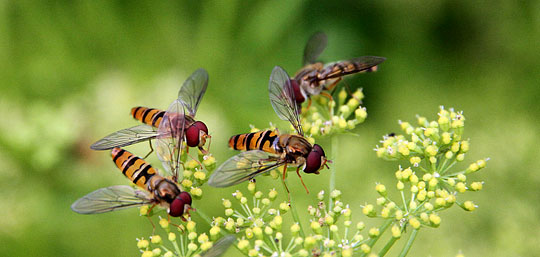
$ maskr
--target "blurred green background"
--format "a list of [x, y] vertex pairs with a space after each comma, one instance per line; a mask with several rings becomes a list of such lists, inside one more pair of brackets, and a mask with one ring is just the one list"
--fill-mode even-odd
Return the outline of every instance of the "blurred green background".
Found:
[[[434, 119], [439, 105], [463, 110], [466, 117], [466, 136], [472, 140], [466, 164], [486, 156], [491, 158], [486, 169], [472, 178], [486, 182], [483, 192], [466, 195], [481, 207], [471, 214], [455, 208], [443, 213], [440, 229], [422, 229], [409, 256], [452, 256], [461, 251], [467, 256], [531, 256], [540, 254], [540, 157], [538, 133], [540, 129], [540, 1], [271, 1], [60, 1], [40, 2], [24, 1], [0, 1], [0, 107], [2, 111], [0, 126], [0, 256], [138, 256], [135, 237], [149, 237], [152, 228], [136, 209], [106, 214], [85, 216], [72, 212], [69, 207], [79, 197], [98, 188], [127, 182], [112, 163], [108, 153], [91, 151], [88, 145], [110, 132], [137, 124], [129, 115], [130, 107], [141, 105], [165, 109], [175, 98], [182, 81], [197, 68], [205, 67], [210, 75], [209, 88], [201, 104], [197, 117], [207, 123], [213, 137], [211, 150], [220, 163], [235, 153], [225, 146], [230, 135], [247, 131], [249, 123], [262, 128], [272, 121], [285, 130], [289, 127], [274, 114], [268, 99], [267, 80], [274, 65], [281, 65], [291, 73], [300, 67], [304, 44], [313, 32], [321, 30], [327, 33], [330, 43], [320, 59], [331, 61], [365, 55], [376, 55], [388, 58], [377, 73], [352, 76], [346, 79], [350, 87], [364, 87], [369, 118], [354, 131], [359, 137], [340, 135], [340, 155], [334, 159], [338, 172], [337, 187], [344, 192], [343, 201], [351, 204], [356, 221], [362, 220], [373, 226], [381, 223], [361, 215], [360, 205], [375, 200], [374, 182], [392, 184], [398, 163], [379, 160], [372, 150], [384, 134], [399, 131], [397, 119], [414, 121], [416, 113]], [[205, 198], [194, 206], [211, 215], [222, 215], [220, 199], [237, 188], [221, 190], [204, 188]], [[294, 177], [290, 183], [299, 208], [315, 202], [316, 193], [307, 194]], [[328, 173], [317, 176], [303, 176], [312, 193], [327, 188]], [[147, 144], [128, 148], [141, 156], [147, 152]], [[257, 183], [263, 189], [281, 185]], [[307, 218], [306, 213], [300, 209], [300, 216]], [[150, 160], [160, 167], [153, 155]], [[322, 143], [329, 150], [329, 140]]]

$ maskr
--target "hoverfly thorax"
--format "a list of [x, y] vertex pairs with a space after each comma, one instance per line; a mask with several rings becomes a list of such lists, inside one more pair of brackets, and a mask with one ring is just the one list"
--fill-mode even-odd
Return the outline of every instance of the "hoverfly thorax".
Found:
[[[155, 187], [150, 189], [159, 200], [163, 200], [167, 202], [167, 203], [171, 203], [181, 192], [177, 186], [172, 182], [167, 179], [163, 178], [160, 179], [162, 180], [157, 181]], [[149, 186], [152, 187], [152, 185]]]
[[206, 140], [209, 136], [208, 133], [208, 129], [206, 125], [201, 121], [197, 121], [192, 124], [186, 130], [186, 142], [188, 146], [193, 147], [201, 147], [206, 144]]

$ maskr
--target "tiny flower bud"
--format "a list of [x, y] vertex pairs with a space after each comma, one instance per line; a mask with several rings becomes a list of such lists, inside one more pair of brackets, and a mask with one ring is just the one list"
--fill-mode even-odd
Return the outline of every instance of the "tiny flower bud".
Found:
[[237, 245], [238, 249], [242, 250], [246, 250], [249, 246], [249, 241], [244, 239], [243, 239], [239, 241]]
[[430, 214], [429, 219], [433, 225], [438, 226], [440, 224], [441, 220], [441, 218], [435, 214]]
[[457, 155], [456, 158], [457, 161], [463, 161], [465, 157], [465, 154], [461, 153]]
[[471, 190], [476, 191], [478, 191], [482, 189], [483, 187], [483, 182], [472, 182], [470, 186]]
[[371, 249], [368, 245], [364, 243], [364, 245], [363, 243], [360, 247], [361, 251], [365, 253], [369, 253], [371, 250]]
[[149, 210], [149, 206], [147, 205], [142, 205], [139, 210], [141, 216], [145, 216], [147, 215]]
[[421, 158], [416, 156], [412, 157], [411, 157], [409, 161], [410, 161], [410, 162], [414, 167], [418, 167], [419, 163], [421, 162]]
[[193, 184], [193, 182], [191, 180], [187, 179], [183, 179], [181, 183], [184, 188], [190, 188]]
[[392, 232], [392, 236], [395, 238], [400, 238], [401, 236], [401, 230], [399, 226], [395, 225], [394, 225], [391, 230]]
[[341, 195], [341, 191], [339, 190], [335, 190], [330, 193], [330, 197], [335, 200], [338, 200]]
[[365, 227], [365, 226], [364, 222], [358, 222], [356, 226], [357, 230], [362, 231]]
[[463, 204], [463, 208], [468, 211], [473, 211], [475, 210], [477, 206], [471, 201], [465, 201]]
[[197, 187], [192, 187], [190, 190], [190, 194], [194, 197], [198, 199], [200, 199], [200, 197], [202, 197], [203, 192], [201, 188]]
[[285, 211], [283, 212], [287, 212], [290, 208], [289, 204], [286, 202], [282, 202], [280, 205], [280, 210]]
[[375, 188], [378, 193], [382, 196], [386, 196], [387, 194], [386, 187], [382, 184], [377, 184]]
[[363, 213], [367, 216], [372, 217], [376, 215], [374, 208], [374, 206], [370, 204], [369, 204], [365, 206], [364, 206], [362, 210]]
[[404, 183], [400, 181], [399, 180], [396, 186], [396, 188], [401, 191], [404, 189]]
[[168, 234], [168, 240], [171, 241], [175, 241], [176, 239], [176, 234], [171, 232], [169, 233]]
[[154, 244], [161, 244], [162, 240], [160, 236], [158, 235], [155, 235], [151, 236], [151, 242]]
[[169, 224], [168, 220], [166, 219], [160, 219], [159, 222], [160, 226], [164, 229], [168, 228]]
[[380, 232], [378, 228], [371, 228], [368, 233], [371, 238], [376, 237], [380, 235]]
[[195, 178], [196, 179], [202, 181], [206, 179], [206, 174], [204, 172], [200, 171], [196, 171], [193, 175]]
[[163, 256], [164, 257], [173, 257], [174, 255], [171, 251], [167, 251]]
[[270, 200], [274, 200], [275, 199], [277, 195], [277, 191], [274, 189], [270, 190], [270, 191], [268, 195], [270, 199]]
[[420, 217], [422, 220], [423, 221], [427, 223], [428, 221], [429, 223], [429, 216], [426, 212], [422, 212], [420, 215]]
[[149, 242], [150, 241], [146, 240], [142, 239], [144, 240], [139, 240], [137, 243], [137, 247], [140, 249], [145, 249], [149, 246]]
[[246, 204], [247, 202], [247, 198], [245, 197], [241, 197], [240, 200], [241, 205], [242, 204]]
[[153, 257], [154, 255], [155, 254], [151, 251], [144, 251], [141, 256], [142, 257]]
[[192, 241], [196, 239], [197, 237], [197, 233], [195, 232], [190, 232], [188, 235], [188, 239]]
[[386, 202], [386, 198], [382, 197], [378, 197], [376, 201], [377, 205], [381, 206], [385, 204]]
[[397, 220], [401, 220], [403, 217], [403, 211], [399, 210], [396, 210], [395, 215], [395, 219]]
[[458, 182], [455, 187], [455, 188], [458, 192], [463, 193], [467, 190], [467, 188], [463, 182]]
[[414, 217], [410, 219], [409, 220], [409, 224], [415, 229], [421, 228], [420, 227], [421, 223], [415, 218]]
[[189, 232], [191, 232], [195, 230], [196, 224], [195, 222], [190, 220], [190, 221], [187, 222], [186, 227]]

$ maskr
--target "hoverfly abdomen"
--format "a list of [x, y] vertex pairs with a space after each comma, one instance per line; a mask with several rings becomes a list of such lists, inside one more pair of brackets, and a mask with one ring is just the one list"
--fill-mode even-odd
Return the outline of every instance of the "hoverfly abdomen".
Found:
[[166, 112], [158, 109], [144, 107], [138, 106], [140, 107], [135, 107], [131, 109], [131, 114], [135, 119], [140, 121], [148, 125], [155, 127], [159, 127], [159, 125], [165, 113]]
[[276, 132], [271, 130], [263, 130], [265, 131], [252, 132], [254, 133], [239, 134], [231, 137], [229, 141], [229, 147], [235, 150], [247, 151], [252, 150], [261, 150], [270, 153], [276, 153], [275, 145], [274, 143], [278, 136]]
[[156, 176], [156, 170], [148, 163], [142, 159], [136, 156], [129, 152], [119, 148], [114, 148], [111, 153], [113, 160], [117, 166], [128, 179], [130, 179], [133, 183], [142, 188], [146, 188], [148, 183], [155, 174]]

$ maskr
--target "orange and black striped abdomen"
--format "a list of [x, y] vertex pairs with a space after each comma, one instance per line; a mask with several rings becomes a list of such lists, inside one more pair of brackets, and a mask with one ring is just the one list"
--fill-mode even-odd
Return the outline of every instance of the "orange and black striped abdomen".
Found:
[[111, 153], [113, 160], [117, 166], [127, 178], [131, 180], [135, 184], [143, 189], [147, 189], [147, 182], [156, 174], [156, 170], [148, 163], [142, 159], [125, 150], [115, 147]]
[[261, 150], [267, 152], [276, 154], [276, 150], [273, 146], [275, 141], [278, 137], [277, 132], [270, 130], [265, 130], [252, 133], [241, 134], [237, 135], [231, 137], [229, 141], [229, 147], [236, 150], [240, 150], [244, 151], [249, 150]]
[[135, 119], [140, 121], [148, 125], [155, 127], [159, 127], [159, 125], [165, 113], [166, 112], [158, 109], [143, 107], [135, 107], [131, 109], [131, 114]]

